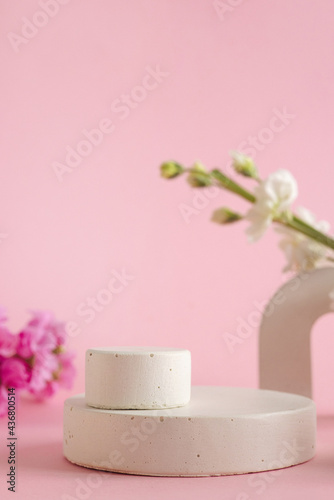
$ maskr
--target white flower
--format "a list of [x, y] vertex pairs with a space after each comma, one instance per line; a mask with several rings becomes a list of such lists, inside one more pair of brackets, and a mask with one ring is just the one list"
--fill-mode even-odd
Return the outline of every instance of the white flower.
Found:
[[258, 175], [256, 166], [252, 158], [243, 154], [243, 153], [236, 151], [230, 151], [230, 155], [232, 159], [232, 165], [235, 171], [247, 177], [257, 178]]
[[[284, 252], [287, 259], [287, 264], [283, 270], [284, 271], [308, 271], [317, 267], [326, 256], [327, 252], [327, 248], [323, 245], [319, 243], [299, 232], [284, 226], [275, 227], [276, 232], [284, 235], [284, 238], [280, 241], [279, 246]], [[297, 211], [299, 218], [316, 229], [324, 233], [327, 233], [330, 227], [328, 221], [316, 221], [315, 216], [308, 210], [302, 207], [300, 207]]]
[[246, 215], [246, 219], [252, 223], [246, 231], [250, 241], [255, 241], [259, 239], [270, 225], [274, 218], [278, 217], [288, 210], [292, 202], [296, 199], [298, 192], [297, 182], [289, 171], [281, 169], [275, 172], [257, 186], [254, 191], [256, 201]]

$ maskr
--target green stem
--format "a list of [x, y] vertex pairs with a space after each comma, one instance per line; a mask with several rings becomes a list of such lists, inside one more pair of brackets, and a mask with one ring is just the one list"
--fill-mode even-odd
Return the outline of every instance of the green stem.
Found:
[[[293, 214], [291, 220], [274, 219], [274, 222], [282, 224], [294, 230], [299, 232], [333, 250], [334, 250], [334, 239], [324, 234], [308, 224], [297, 216]], [[256, 203], [256, 198], [252, 193], [245, 189], [240, 185], [217, 169], [214, 169], [208, 174], [217, 182], [219, 186], [224, 188], [242, 197], [252, 203]]]
[[292, 218], [293, 223], [299, 231], [313, 239], [326, 246], [334, 250], [334, 239], [327, 235], [319, 231], [302, 220], [298, 216], [293, 215], [293, 220]]
[[230, 191], [236, 194], [253, 203], [257, 200], [254, 195], [245, 189], [230, 178], [217, 169], [211, 171], [211, 177], [217, 181], [221, 186]]
[[274, 219], [274, 222], [281, 224], [303, 234], [317, 242], [322, 244], [325, 246], [330, 248], [334, 251], [334, 240], [328, 236], [317, 230], [313, 227], [306, 223], [296, 216], [292, 214], [292, 217], [290, 221], [278, 219]]

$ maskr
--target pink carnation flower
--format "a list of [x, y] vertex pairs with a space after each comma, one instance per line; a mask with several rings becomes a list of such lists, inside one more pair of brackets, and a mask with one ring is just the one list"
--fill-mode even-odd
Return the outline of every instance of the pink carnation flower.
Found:
[[32, 380], [30, 384], [30, 392], [34, 394], [39, 399], [47, 398], [53, 395], [60, 387], [71, 389], [76, 372], [73, 363], [74, 353], [61, 351], [58, 355], [54, 354], [48, 361], [48, 369], [44, 370], [44, 366], [43, 362], [37, 369], [34, 366]]
[[44, 389], [47, 383], [52, 380], [53, 374], [58, 368], [58, 363], [55, 355], [51, 353], [39, 352], [34, 356], [34, 360], [32, 366], [32, 375], [29, 387], [29, 391], [35, 394]]
[[75, 374], [75, 369], [73, 363], [74, 354], [65, 350], [64, 345], [66, 337], [65, 325], [55, 320], [51, 313], [34, 311], [32, 318], [18, 335], [13, 335], [3, 324], [6, 319], [4, 311], [0, 307], [0, 416], [5, 415], [7, 407], [7, 387], [14, 387], [18, 389], [25, 389], [34, 394], [36, 398], [42, 400], [51, 396], [61, 387], [69, 389], [72, 385]]
[[58, 381], [52, 380], [44, 386], [41, 390], [37, 391], [31, 391], [34, 395], [37, 400], [40, 401], [49, 398], [54, 395], [57, 391], [59, 387]]
[[7, 328], [0, 324], [0, 356], [7, 357], [13, 356], [16, 352], [17, 345], [18, 341], [18, 337], [17, 335], [13, 335]]
[[61, 331], [65, 329], [62, 324], [54, 320], [51, 313], [38, 311], [33, 313], [33, 317], [19, 335], [19, 340], [17, 350], [18, 355], [27, 359], [33, 356], [38, 352], [50, 352], [65, 341], [65, 334]]
[[27, 388], [31, 375], [29, 366], [26, 362], [18, 358], [12, 357], [2, 360], [0, 368], [0, 377], [2, 385], [6, 387], [11, 387], [20, 389]]
[[76, 372], [73, 364], [73, 360], [75, 356], [74, 353], [66, 351], [67, 352], [60, 353], [58, 357], [59, 359], [60, 371], [59, 369], [58, 379], [59, 385], [64, 388], [69, 389], [72, 387]]
[[45, 311], [33, 311], [33, 317], [27, 325], [40, 328], [44, 331], [44, 335], [48, 340], [51, 344], [60, 345], [65, 343], [66, 336], [65, 327], [64, 323], [58, 321], [54, 319], [52, 313]]
[[33, 312], [33, 317], [19, 335], [19, 342], [17, 350], [19, 355], [28, 359], [32, 369], [32, 374], [29, 386], [29, 391], [39, 399], [43, 399], [52, 396], [56, 391], [60, 387], [70, 388], [72, 384], [75, 374], [75, 370], [73, 364], [73, 354], [65, 351], [63, 346], [66, 336], [65, 325], [55, 320], [50, 312]]
[[2, 417], [6, 415], [7, 413], [8, 405], [7, 400], [8, 402], [8, 396], [6, 388], [4, 386], [0, 385], [0, 417]]

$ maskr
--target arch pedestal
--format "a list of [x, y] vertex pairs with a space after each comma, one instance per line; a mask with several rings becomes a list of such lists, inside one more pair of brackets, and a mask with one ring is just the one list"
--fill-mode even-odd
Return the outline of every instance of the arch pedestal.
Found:
[[331, 308], [333, 301], [330, 297], [330, 293], [334, 288], [334, 268], [330, 267], [315, 270], [309, 273], [301, 273], [283, 285], [272, 298], [264, 311], [259, 333], [259, 378], [260, 388], [292, 393], [312, 397], [312, 381], [310, 339], [312, 329], [315, 321], [325, 314], [334, 312]]

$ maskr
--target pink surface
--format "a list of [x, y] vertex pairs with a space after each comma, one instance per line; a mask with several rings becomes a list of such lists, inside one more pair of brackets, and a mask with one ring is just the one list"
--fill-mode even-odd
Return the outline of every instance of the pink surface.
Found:
[[[1, 464], [0, 475], [1, 498], [63, 500], [109, 499], [126, 500], [156, 498], [160, 500], [202, 499], [219, 500], [225, 499], [238, 500], [252, 500], [258, 498], [274, 500], [292, 500], [296, 499], [311, 500], [318, 498], [322, 500], [332, 498], [333, 490], [333, 474], [334, 458], [333, 454], [334, 422], [332, 417], [320, 417], [318, 425], [318, 444], [316, 457], [307, 463], [278, 471], [243, 475], [205, 478], [163, 478], [125, 475], [89, 470], [69, 463], [62, 455], [62, 406], [60, 400], [47, 405], [35, 405], [25, 402], [20, 406], [18, 422], [18, 459], [17, 490], [15, 494], [6, 491], [4, 477], [8, 470], [4, 463], [7, 456], [2, 445], [0, 454]], [[1, 435], [5, 435], [4, 422], [1, 422]]]
[[[89, 347], [108, 345], [164, 345], [191, 349], [193, 362], [193, 383], [257, 387], [257, 331], [260, 308], [284, 280], [280, 272], [285, 263], [272, 233], [255, 245], [247, 245], [243, 223], [225, 229], [209, 222], [212, 210], [223, 204], [244, 211], [247, 205], [227, 194], [198, 199], [183, 179], [169, 182], [159, 178], [158, 166], [162, 160], [173, 158], [190, 165], [197, 158], [209, 166], [226, 167], [229, 150], [244, 146], [253, 154], [264, 176], [281, 167], [290, 169], [300, 184], [299, 202], [333, 224], [333, 161], [331, 151], [334, 110], [333, 24], [334, 4], [329, 0], [232, 1], [104, 0], [87, 1], [72, 0], [2, 0], [0, 22], [1, 85], [0, 254], [1, 302], [8, 310], [13, 330], [21, 328], [29, 308], [52, 309], [58, 318], [71, 322], [70, 347], [76, 351], [78, 375], [73, 393], [84, 390], [84, 350]], [[28, 406], [25, 410], [37, 435], [22, 436], [22, 484], [38, 499], [42, 491], [38, 481], [55, 481], [55, 491], [74, 493], [75, 479], [88, 474], [60, 459], [60, 413], [54, 412], [54, 427], [45, 428], [42, 406], [33, 421]], [[333, 315], [320, 320], [313, 338], [314, 396], [320, 413], [333, 413]], [[199, 481], [156, 480], [109, 475], [106, 481], [132, 498], [134, 491], [148, 492], [163, 484], [165, 497], [170, 486], [175, 496], [197, 484], [192, 496], [229, 484], [236, 495], [247, 485], [247, 478], [206, 479]], [[324, 439], [324, 454], [308, 465], [286, 471], [270, 486], [272, 496], [286, 490], [286, 481], [303, 485], [306, 499], [314, 480], [307, 470], [325, 475], [334, 454]], [[230, 350], [226, 342], [226, 332], [240, 337], [240, 343]], [[180, 211], [185, 204], [197, 210], [186, 223]], [[102, 291], [114, 277], [123, 274], [110, 295]], [[59, 180], [54, 170], [67, 160], [69, 166]], [[87, 303], [98, 296], [98, 312]], [[46, 477], [41, 466], [57, 468]], [[31, 443], [35, 456], [28, 460]], [[258, 497], [254, 489], [249, 490], [250, 497]]]

